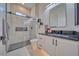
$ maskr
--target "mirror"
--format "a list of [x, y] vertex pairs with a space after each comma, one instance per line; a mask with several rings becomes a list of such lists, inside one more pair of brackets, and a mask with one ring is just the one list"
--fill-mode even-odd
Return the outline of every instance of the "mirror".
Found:
[[51, 9], [49, 15], [50, 15], [49, 18], [49, 23], [50, 27], [65, 27], [66, 25], [66, 4], [60, 4]]

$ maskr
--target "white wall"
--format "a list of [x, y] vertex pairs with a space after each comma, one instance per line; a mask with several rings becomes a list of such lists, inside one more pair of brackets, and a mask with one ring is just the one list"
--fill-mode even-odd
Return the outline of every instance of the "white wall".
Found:
[[31, 16], [34, 17], [35, 17], [35, 12], [36, 14], [35, 9], [35, 4], [34, 7], [31, 8]]
[[41, 20], [45, 25], [48, 24], [49, 24], [49, 10], [45, 9], [46, 5], [48, 5], [48, 3], [40, 3], [39, 6], [39, 18], [41, 18]]
[[[39, 9], [38, 4], [35, 4], [31, 9], [31, 16], [35, 18], [35, 19], [32, 24], [34, 24], [32, 26], [36, 29], [33, 29], [32, 33], [33, 33], [36, 34], [32, 36], [35, 37], [37, 35], [38, 31], [38, 25], [37, 21], [38, 17], [38, 11]], [[34, 33], [34, 32], [35, 32], [36, 33]]]
[[[65, 6], [67, 6], [66, 10], [67, 8], [67, 23], [65, 27], [57, 28], [51, 28], [54, 30], [74, 30], [74, 22], [75, 24], [74, 19], [74, 4], [70, 3], [72, 4], [68, 4]], [[41, 18], [44, 23], [44, 24], [48, 24], [49, 26], [49, 10], [45, 9], [44, 10], [45, 6], [44, 5], [46, 4], [40, 4], [39, 11], [39, 18]]]
[[31, 9], [31, 16], [35, 18], [38, 18], [39, 16], [39, 4], [36, 3]]

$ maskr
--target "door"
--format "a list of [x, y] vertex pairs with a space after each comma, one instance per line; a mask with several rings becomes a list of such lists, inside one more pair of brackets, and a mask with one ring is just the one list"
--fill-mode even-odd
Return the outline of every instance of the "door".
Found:
[[78, 42], [70, 40], [63, 39], [59, 38], [57, 38], [57, 39], [56, 43], [57, 41], [56, 48], [56, 56], [77, 56], [78, 54]]
[[0, 56], [5, 56], [6, 55], [5, 46], [4, 44], [3, 46], [1, 39], [0, 41]]
[[7, 16], [11, 19], [8, 19], [9, 23], [8, 21], [9, 31], [9, 44], [12, 44], [20, 42], [29, 40], [29, 31], [28, 30], [26, 31], [20, 31], [18, 30], [17, 32], [16, 28], [21, 27], [26, 27], [28, 26], [24, 25], [24, 21], [25, 23], [28, 19], [20, 16], [12, 15], [13, 14]]
[[6, 23], [6, 8], [5, 3], [0, 3], [0, 56], [5, 56], [6, 54], [6, 47], [5, 49], [6, 45], [6, 38], [4, 40], [4, 37], [6, 37], [6, 34], [5, 35], [6, 31], [5, 27]]
[[40, 40], [39, 41], [42, 48], [43, 49], [51, 56], [55, 56], [55, 41], [54, 43], [55, 39], [56, 38], [52, 37], [43, 35], [38, 36], [40, 37]]

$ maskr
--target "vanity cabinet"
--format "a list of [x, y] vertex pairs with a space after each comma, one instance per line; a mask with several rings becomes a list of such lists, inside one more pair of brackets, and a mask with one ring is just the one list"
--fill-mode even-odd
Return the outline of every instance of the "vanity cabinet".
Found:
[[78, 49], [79, 45], [79, 42], [78, 41], [74, 41], [60, 38], [48, 36], [42, 35], [38, 36], [40, 37], [40, 41], [39, 39], [40, 44], [45, 51], [47, 51], [47, 53], [51, 56], [78, 56], [79, 48]]
[[39, 39], [38, 43], [44, 50], [45, 48], [45, 39], [43, 35], [39, 35]]
[[78, 54], [78, 52], [79, 42], [70, 40], [68, 40], [60, 38], [56, 38], [56, 49], [55, 47], [56, 51], [56, 56], [77, 56]]
[[49, 36], [45, 36], [45, 49], [51, 57], [52, 55], [55, 56], [55, 49], [56, 51], [54, 43], [54, 38], [53, 38]]
[[51, 38], [53, 37], [43, 35], [39, 35], [39, 44], [42, 48], [43, 49], [50, 55], [53, 56], [51, 55], [55, 56], [55, 50], [54, 39]]

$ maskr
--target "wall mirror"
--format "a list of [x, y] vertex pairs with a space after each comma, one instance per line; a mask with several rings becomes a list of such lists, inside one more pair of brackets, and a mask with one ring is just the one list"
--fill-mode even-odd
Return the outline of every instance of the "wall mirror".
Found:
[[62, 3], [58, 5], [51, 9], [50, 8], [49, 17], [49, 23], [50, 27], [65, 27], [66, 25], [66, 4]]

